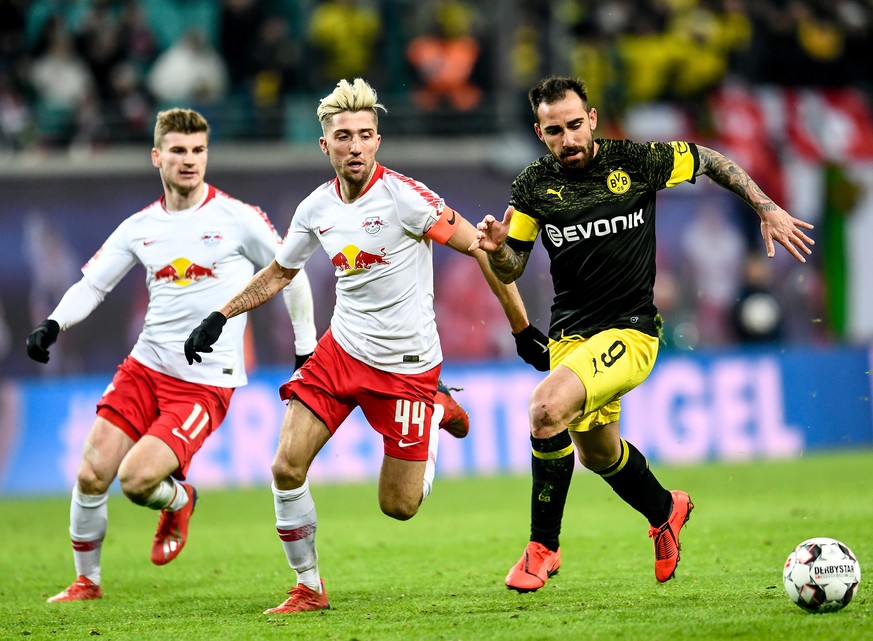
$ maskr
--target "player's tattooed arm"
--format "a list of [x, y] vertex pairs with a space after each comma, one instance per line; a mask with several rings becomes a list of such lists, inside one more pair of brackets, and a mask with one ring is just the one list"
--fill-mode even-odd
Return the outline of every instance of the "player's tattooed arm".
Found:
[[492, 215], [486, 215], [477, 226], [476, 240], [471, 244], [469, 250], [482, 249], [487, 253], [489, 266], [494, 275], [502, 282], [508, 284], [516, 280], [523, 273], [531, 251], [515, 250], [507, 244], [508, 234], [512, 217], [515, 212], [514, 206], [509, 205], [504, 213], [502, 220], [498, 220]]
[[489, 264], [492, 271], [499, 280], [504, 283], [509, 283], [514, 281], [521, 276], [526, 266], [530, 253], [526, 251], [516, 251], [511, 248], [504, 242], [494, 251], [488, 253]]
[[254, 309], [271, 299], [273, 295], [269, 289], [266, 278], [263, 274], [259, 273], [252, 280], [242, 291], [229, 301], [226, 307], [227, 311], [227, 317], [230, 318]]
[[793, 217], [779, 206], [768, 196], [759, 187], [739, 165], [718, 152], [706, 147], [698, 145], [700, 165], [697, 175], [706, 175], [717, 184], [739, 196], [753, 208], [761, 220], [761, 232], [769, 258], [775, 256], [775, 243], [781, 244], [786, 250], [800, 262], [806, 262], [805, 255], [810, 255], [815, 241], [806, 234], [806, 230], [811, 230], [815, 227], [810, 223]]
[[745, 201], [758, 213], [771, 212], [780, 208], [760, 188], [742, 167], [719, 152], [705, 146], [697, 145], [700, 165], [696, 175], [706, 175], [717, 184], [737, 195]]
[[297, 269], [285, 269], [274, 260], [272, 263], [254, 275], [245, 288], [230, 300], [220, 311], [228, 318], [253, 310], [267, 302], [289, 284], [298, 271]]

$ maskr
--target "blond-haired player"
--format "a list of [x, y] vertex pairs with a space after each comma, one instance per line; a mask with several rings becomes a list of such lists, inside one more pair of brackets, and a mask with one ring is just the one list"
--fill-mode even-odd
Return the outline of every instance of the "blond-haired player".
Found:
[[484, 252], [468, 250], [475, 237], [476, 229], [424, 184], [387, 168], [375, 161], [381, 140], [378, 130], [378, 111], [384, 109], [371, 86], [359, 78], [351, 82], [342, 79], [316, 110], [324, 132], [319, 145], [335, 170], [335, 178], [316, 188], [297, 208], [283, 243], [273, 262], [254, 277], [246, 287], [192, 332], [185, 347], [190, 360], [200, 359], [198, 352], [207, 351], [227, 321], [264, 303], [296, 279], [299, 270], [320, 245], [337, 271], [336, 303], [329, 330], [321, 337], [311, 358], [280, 390], [288, 402], [272, 467], [276, 525], [288, 562], [298, 577], [288, 599], [266, 613], [289, 613], [330, 607], [319, 572], [315, 541], [318, 520], [306, 475], [315, 456], [355, 407], [360, 407], [371, 426], [383, 436], [384, 452], [378, 490], [380, 507], [386, 515], [403, 521], [414, 516], [431, 490], [434, 477], [441, 405], [434, 405], [442, 357], [433, 308], [433, 244], [443, 244], [475, 258], [505, 310], [513, 333], [530, 325], [515, 286], [503, 286], [490, 273]]

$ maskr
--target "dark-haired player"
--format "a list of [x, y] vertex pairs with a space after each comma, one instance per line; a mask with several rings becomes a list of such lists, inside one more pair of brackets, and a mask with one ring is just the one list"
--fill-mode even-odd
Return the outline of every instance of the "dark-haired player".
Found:
[[657, 357], [661, 320], [653, 301], [655, 274], [655, 204], [657, 191], [704, 175], [746, 201], [761, 219], [761, 230], [768, 256], [773, 256], [776, 241], [802, 263], [813, 242], [803, 231], [813, 225], [792, 217], [765, 194], [739, 165], [713, 150], [690, 142], [638, 142], [594, 138], [598, 111], [589, 105], [583, 82], [571, 78], [549, 77], [530, 89], [529, 98], [535, 119], [534, 131], [550, 152], [524, 169], [512, 184], [510, 205], [501, 222], [488, 215], [479, 225], [475, 245], [487, 251], [492, 272], [503, 282], [512, 282], [522, 274], [538, 234], [550, 257], [555, 295], [549, 332], [550, 373], [534, 390], [530, 404], [533, 486], [530, 542], [505, 579], [507, 587], [523, 592], [539, 589], [560, 567], [559, 533], [574, 465], [574, 444], [581, 464], [600, 475], [624, 501], [642, 514], [649, 523], [649, 536], [654, 539], [656, 580], [663, 583], [673, 577], [679, 558], [679, 534], [693, 507], [687, 492], [665, 490], [649, 469], [645, 456], [619, 434], [620, 398], [645, 380]]

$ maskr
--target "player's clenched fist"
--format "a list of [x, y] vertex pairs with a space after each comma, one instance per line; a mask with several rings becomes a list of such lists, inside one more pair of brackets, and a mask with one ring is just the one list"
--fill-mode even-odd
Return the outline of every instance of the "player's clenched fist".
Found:
[[515, 339], [517, 352], [522, 359], [539, 371], [550, 371], [549, 339], [538, 329], [532, 325], [530, 325], [518, 333], [512, 333]]
[[28, 356], [35, 361], [42, 363], [47, 363], [50, 357], [48, 349], [57, 339], [60, 329], [59, 325], [55, 320], [47, 319], [40, 324], [28, 337], [26, 343]]
[[198, 352], [207, 353], [214, 351], [211, 346], [217, 341], [220, 336], [227, 319], [224, 315], [217, 311], [212, 313], [202, 321], [200, 325], [192, 331], [184, 345], [184, 350], [187, 361], [190, 366], [194, 361], [199, 362], [203, 361]]

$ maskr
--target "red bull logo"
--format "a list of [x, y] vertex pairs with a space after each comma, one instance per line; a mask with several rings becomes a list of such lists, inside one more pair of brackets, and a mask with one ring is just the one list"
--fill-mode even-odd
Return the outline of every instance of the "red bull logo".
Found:
[[369, 269], [375, 265], [387, 265], [391, 263], [385, 259], [386, 254], [385, 247], [380, 248], [379, 254], [370, 253], [353, 245], [349, 245], [330, 259], [332, 263], [338, 271], [347, 275], [359, 273]]
[[159, 269], [155, 269], [153, 273], [153, 277], [156, 282], [164, 282], [173, 283], [181, 287], [187, 286], [195, 282], [208, 278], [216, 278], [215, 269], [216, 264], [213, 262], [211, 267], [205, 267], [193, 262], [186, 258], [177, 258], [169, 264]]

